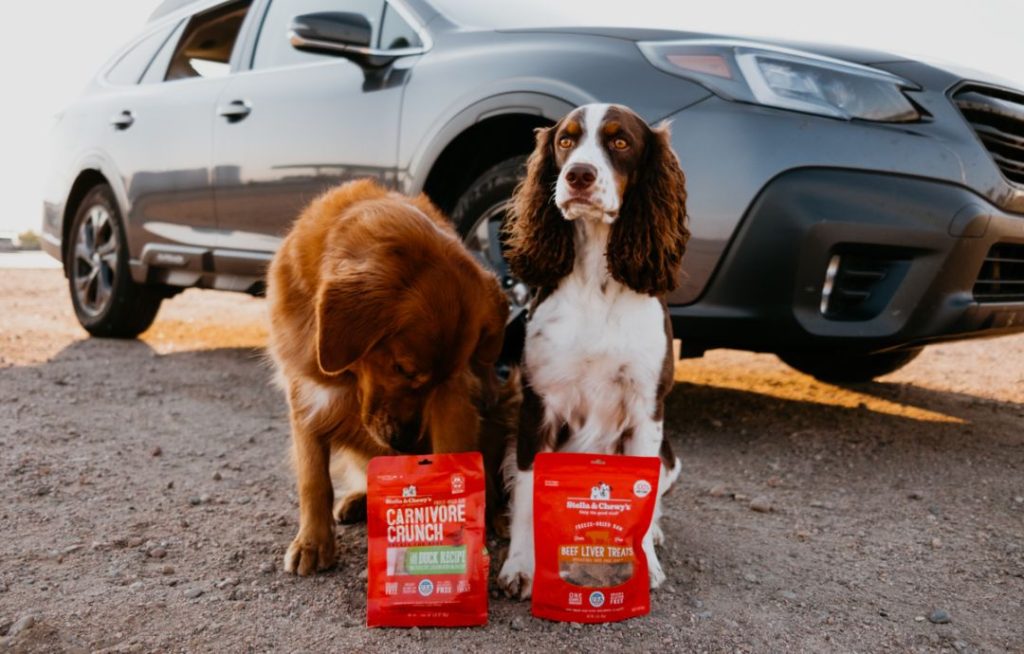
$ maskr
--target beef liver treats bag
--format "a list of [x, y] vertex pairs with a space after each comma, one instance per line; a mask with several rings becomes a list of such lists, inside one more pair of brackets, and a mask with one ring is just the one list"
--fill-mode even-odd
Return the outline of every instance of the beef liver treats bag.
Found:
[[476, 452], [442, 455], [378, 457], [371, 460], [367, 469], [368, 575], [367, 626], [469, 626], [486, 624], [488, 605], [487, 583], [489, 558], [486, 552], [485, 481], [482, 457]]
[[567, 453], [547, 453], [536, 456], [534, 467], [534, 541], [536, 566], [531, 609], [535, 616], [553, 620], [591, 623], [616, 621], [647, 614], [650, 610], [649, 577], [642, 541], [652, 520], [657, 493], [661, 461], [655, 457], [636, 457]]

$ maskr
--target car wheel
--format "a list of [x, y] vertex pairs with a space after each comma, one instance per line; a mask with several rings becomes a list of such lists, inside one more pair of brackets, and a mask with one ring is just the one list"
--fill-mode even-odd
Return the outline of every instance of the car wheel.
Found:
[[912, 361], [923, 351], [923, 347], [871, 354], [824, 353], [791, 352], [778, 354], [779, 358], [794, 369], [826, 382], [849, 383], [866, 382], [904, 367]]
[[77, 209], [69, 234], [71, 242], [66, 252], [65, 264], [72, 302], [78, 321], [92, 335], [102, 337], [133, 338], [152, 324], [164, 296], [158, 289], [138, 285], [131, 279], [128, 262], [129, 252], [121, 217], [109, 185], [100, 185], [90, 190]]
[[501, 231], [508, 203], [525, 170], [526, 156], [518, 156], [503, 161], [488, 169], [471, 184], [461, 197], [452, 213], [451, 217], [467, 248], [481, 264], [496, 274], [508, 299], [510, 311], [506, 333], [505, 346], [501, 358], [502, 362], [517, 362], [521, 354], [525, 335], [525, 318], [530, 299], [530, 288], [510, 273], [502, 251]]

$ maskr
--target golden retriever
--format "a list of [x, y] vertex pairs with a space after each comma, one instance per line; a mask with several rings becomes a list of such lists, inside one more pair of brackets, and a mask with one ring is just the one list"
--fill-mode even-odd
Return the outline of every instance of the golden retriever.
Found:
[[[488, 424], [487, 410], [499, 400], [502, 388], [493, 370], [502, 348], [508, 305], [497, 280], [470, 255], [449, 223], [425, 196], [410, 198], [387, 190], [367, 179], [341, 185], [316, 199], [297, 219], [269, 268], [267, 293], [270, 313], [270, 352], [288, 399], [300, 510], [299, 531], [284, 556], [285, 571], [306, 575], [335, 563], [334, 519], [344, 522], [365, 519], [365, 465], [372, 456], [404, 453], [455, 452], [481, 449], [481, 423]], [[332, 459], [344, 489], [333, 511]], [[500, 454], [504, 437], [492, 449]]]

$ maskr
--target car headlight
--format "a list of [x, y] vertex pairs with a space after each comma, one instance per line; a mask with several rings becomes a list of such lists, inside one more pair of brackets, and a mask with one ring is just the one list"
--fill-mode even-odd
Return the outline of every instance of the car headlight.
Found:
[[637, 43], [645, 57], [655, 66], [671, 74], [694, 79], [719, 95], [728, 99], [848, 120], [855, 119], [883, 122], [908, 122], [922, 118], [916, 106], [904, 95], [904, 90], [918, 88], [906, 80], [883, 71], [852, 63], [799, 51], [738, 41], [657, 41]]

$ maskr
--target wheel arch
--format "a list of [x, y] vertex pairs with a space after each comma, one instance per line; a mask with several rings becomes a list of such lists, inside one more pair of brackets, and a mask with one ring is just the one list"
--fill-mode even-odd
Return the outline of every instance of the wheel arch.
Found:
[[506, 93], [484, 99], [458, 112], [445, 122], [444, 126], [413, 161], [409, 167], [410, 173], [405, 189], [409, 193], [424, 192], [446, 213], [450, 213], [461, 195], [485, 170], [507, 158], [530, 153], [534, 145], [533, 133], [536, 128], [550, 126], [574, 107], [574, 103], [549, 95], [537, 93]]

